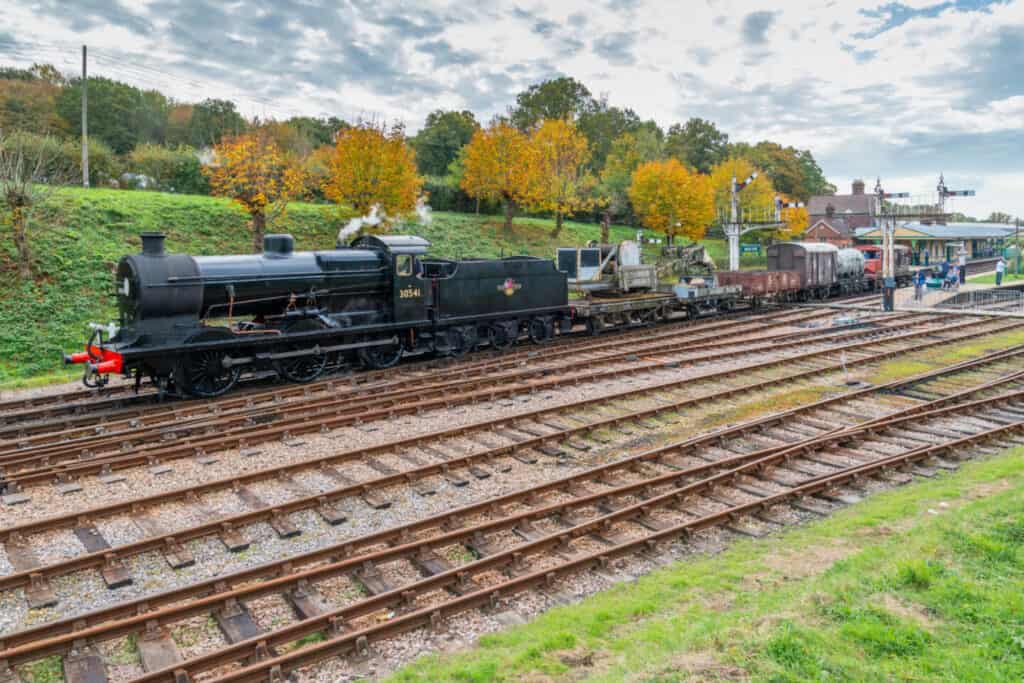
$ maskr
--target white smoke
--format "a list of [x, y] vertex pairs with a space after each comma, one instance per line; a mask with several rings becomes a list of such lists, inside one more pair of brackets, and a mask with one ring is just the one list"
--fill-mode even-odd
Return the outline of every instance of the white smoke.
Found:
[[[338, 233], [337, 244], [344, 245], [348, 240], [362, 229], [368, 227], [374, 227], [386, 221], [392, 222], [391, 218], [381, 210], [379, 204], [374, 204], [367, 215], [351, 219]], [[421, 225], [430, 225], [432, 221], [432, 209], [427, 202], [427, 196], [422, 196], [417, 200], [415, 210]]]
[[339, 232], [338, 237], [338, 244], [344, 244], [348, 238], [359, 232], [362, 228], [376, 226], [386, 219], [385, 215], [381, 213], [379, 205], [375, 204], [371, 208], [369, 213], [365, 216], [354, 218], [349, 221]]
[[432, 222], [432, 209], [427, 202], [427, 198], [424, 194], [417, 199], [415, 211], [419, 217], [419, 221], [421, 225], [430, 225]]

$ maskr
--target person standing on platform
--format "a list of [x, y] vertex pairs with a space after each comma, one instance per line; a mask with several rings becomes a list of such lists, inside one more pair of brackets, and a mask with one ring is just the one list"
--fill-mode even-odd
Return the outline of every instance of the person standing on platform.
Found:
[[922, 301], [926, 280], [925, 268], [923, 269], [918, 270], [914, 277], [915, 293], [915, 301]]
[[996, 286], [1000, 286], [1002, 283], [1006, 268], [1006, 262], [1001, 256], [996, 265]]

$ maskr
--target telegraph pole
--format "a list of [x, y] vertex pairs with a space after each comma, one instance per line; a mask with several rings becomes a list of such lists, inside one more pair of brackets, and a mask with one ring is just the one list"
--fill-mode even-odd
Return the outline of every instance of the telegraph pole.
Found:
[[81, 126], [82, 150], [82, 181], [84, 189], [89, 187], [89, 168], [88, 164], [89, 160], [88, 143], [87, 118], [87, 48], [84, 44], [82, 47], [82, 102], [81, 106], [82, 112]]

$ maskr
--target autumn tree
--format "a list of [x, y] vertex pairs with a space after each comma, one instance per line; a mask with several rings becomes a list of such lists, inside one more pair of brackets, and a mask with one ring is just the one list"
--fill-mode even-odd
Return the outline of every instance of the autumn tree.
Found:
[[675, 158], [665, 160], [646, 162], [638, 167], [634, 173], [629, 191], [629, 198], [644, 227], [666, 234], [670, 244], [678, 234], [693, 240], [700, 239], [715, 215], [711, 188], [708, 177], [689, 170]]
[[303, 171], [295, 159], [284, 154], [272, 137], [264, 129], [257, 129], [245, 134], [225, 138], [214, 147], [214, 163], [203, 169], [209, 180], [212, 194], [231, 198], [250, 215], [254, 253], [262, 251], [266, 226], [285, 213], [288, 202], [303, 196], [305, 184]]
[[327, 178], [323, 185], [324, 194], [332, 201], [349, 205], [360, 215], [366, 215], [375, 204], [385, 214], [400, 214], [412, 211], [421, 192], [423, 179], [418, 175], [413, 152], [405, 142], [403, 130], [397, 126], [388, 130], [370, 125], [360, 125], [339, 130], [333, 153], [329, 158]]
[[765, 220], [774, 215], [774, 198], [776, 193], [768, 176], [748, 160], [744, 158], [732, 157], [714, 166], [711, 172], [710, 181], [714, 195], [714, 205], [719, 211], [727, 212], [730, 205], [730, 189], [733, 176], [739, 184], [755, 172], [759, 173], [758, 177], [741, 191], [739, 198], [741, 212], [753, 219]]
[[530, 146], [528, 138], [520, 131], [504, 122], [497, 122], [488, 128], [476, 132], [466, 147], [462, 160], [462, 178], [459, 184], [469, 196], [481, 200], [503, 200], [505, 208], [504, 230], [510, 233], [517, 203], [526, 196], [528, 190]]
[[[776, 235], [783, 240], [790, 240], [799, 239], [808, 227], [809, 223], [809, 215], [806, 207], [800, 207], [796, 206], [788, 207], [783, 207], [780, 212], [780, 219], [785, 225], [778, 229]], [[778, 198], [784, 204], [799, 203], [792, 196], [779, 193]]]
[[572, 122], [564, 119], [545, 120], [529, 139], [525, 201], [533, 210], [553, 212], [555, 216], [555, 227], [550, 236], [559, 237], [565, 214], [588, 209], [594, 202], [590, 192], [596, 183], [595, 179], [585, 170], [590, 157], [589, 143]]
[[0, 198], [5, 208], [5, 218], [10, 224], [13, 240], [17, 255], [19, 276], [25, 281], [31, 278], [32, 252], [29, 233], [31, 213], [57, 186], [70, 180], [73, 169], [63, 161], [62, 145], [54, 138], [33, 136], [26, 133], [16, 133], [5, 136], [0, 133]]

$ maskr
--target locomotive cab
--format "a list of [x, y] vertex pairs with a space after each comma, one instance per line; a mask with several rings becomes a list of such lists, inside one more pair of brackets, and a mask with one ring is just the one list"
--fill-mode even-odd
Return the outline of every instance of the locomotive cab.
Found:
[[429, 280], [424, 279], [421, 258], [430, 246], [430, 242], [422, 238], [414, 236], [395, 236], [363, 235], [351, 242], [351, 249], [366, 249], [375, 250], [389, 255], [393, 277], [392, 297], [393, 322], [409, 323], [416, 324], [426, 322], [429, 318], [432, 294]]

